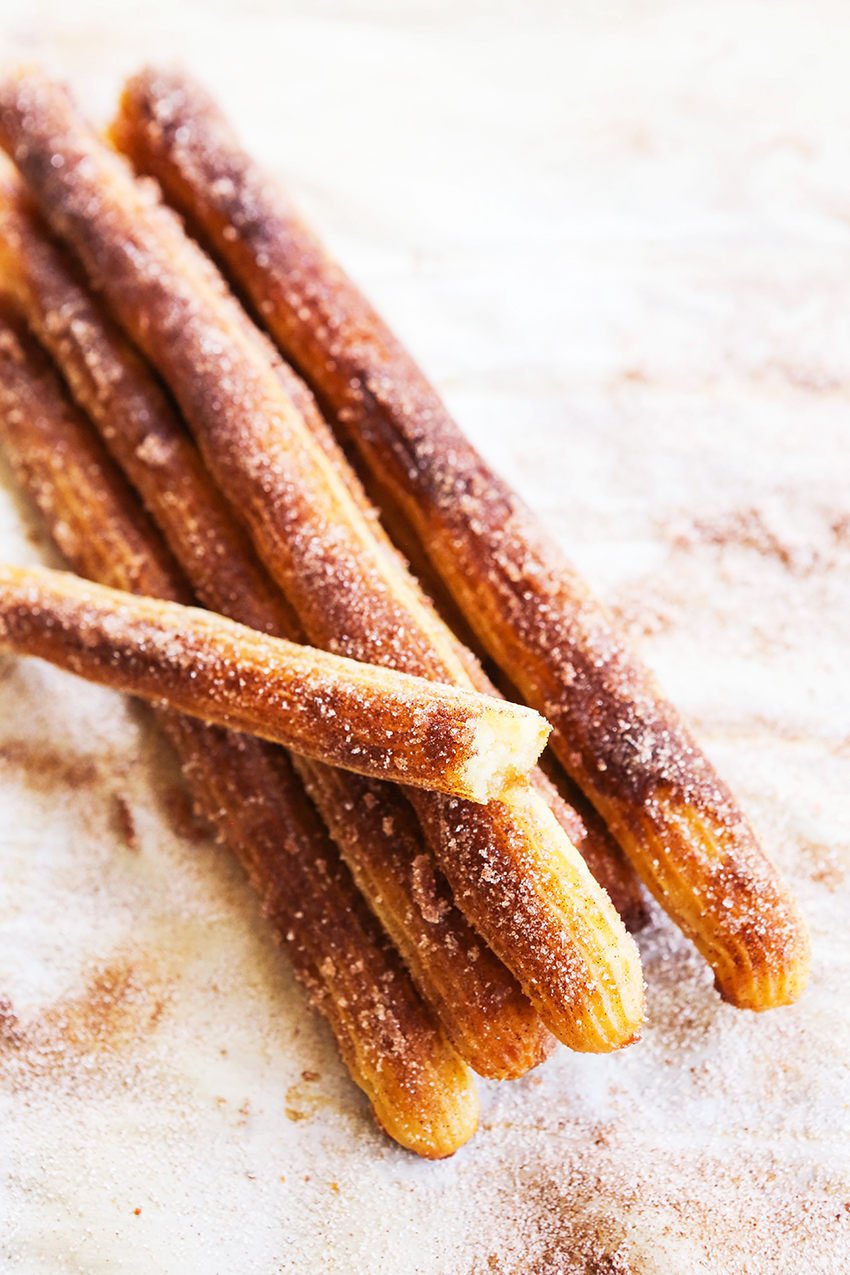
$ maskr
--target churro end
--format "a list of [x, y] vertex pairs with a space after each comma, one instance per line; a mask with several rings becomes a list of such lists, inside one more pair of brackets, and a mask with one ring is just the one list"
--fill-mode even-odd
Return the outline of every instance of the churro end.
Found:
[[484, 713], [472, 723], [473, 741], [464, 769], [464, 779], [469, 799], [481, 803], [498, 800], [510, 803], [512, 790], [525, 780], [545, 747], [551, 728], [544, 718], [533, 710], [511, 704], [509, 712], [495, 708]]
[[439, 1091], [424, 1095], [391, 1094], [389, 1101], [383, 1101], [380, 1094], [372, 1093], [371, 1111], [376, 1123], [395, 1141], [408, 1150], [425, 1159], [436, 1160], [450, 1157], [471, 1138], [478, 1128], [480, 1109], [478, 1093], [471, 1073], [458, 1057], [445, 1064], [449, 1073], [440, 1078], [445, 1082]]

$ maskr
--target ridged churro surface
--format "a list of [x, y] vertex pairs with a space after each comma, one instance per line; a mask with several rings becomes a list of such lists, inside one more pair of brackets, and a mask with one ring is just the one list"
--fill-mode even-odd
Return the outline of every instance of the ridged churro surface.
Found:
[[129, 81], [113, 134], [142, 171], [153, 173], [221, 259], [276, 339], [358, 447], [382, 497], [407, 520], [483, 645], [522, 694], [554, 723], [552, 747], [565, 768], [602, 813], [650, 889], [710, 962], [723, 997], [742, 1008], [765, 1009], [794, 1001], [805, 987], [809, 963], [809, 939], [800, 912], [730, 794], [648, 672], [642, 668], [612, 621], [515, 493], [488, 467], [459, 431], [431, 386], [355, 287], [240, 148], [214, 104], [186, 78], [148, 71]]
[[[313, 1002], [328, 1019], [351, 1076], [369, 1097], [379, 1123], [401, 1144], [430, 1159], [449, 1155], [475, 1132], [478, 1108], [474, 1085], [467, 1070], [412, 987], [397, 956], [366, 909], [334, 847], [280, 749], [162, 710], [158, 717], [179, 753], [193, 796], [242, 863]], [[192, 600], [188, 587], [158, 541], [133, 493], [111, 463], [93, 430], [64, 396], [55, 374], [4, 302], [0, 322], [0, 438], [22, 486], [36, 502], [59, 547], [78, 570], [113, 585], [181, 601]]]
[[[251, 528], [256, 546], [294, 605], [311, 641], [333, 650], [442, 680], [468, 684], [463, 665], [453, 655], [454, 644], [392, 554], [387, 552], [324, 449], [313, 438], [216, 273], [184, 236], [175, 220], [74, 117], [66, 98], [43, 78], [27, 72], [7, 79], [0, 92], [3, 137], [53, 226], [73, 243], [123, 323], [166, 379], [199, 440], [209, 466]], [[521, 798], [522, 818], [500, 805], [479, 810], [450, 798], [413, 797], [438, 848], [441, 865], [470, 919], [519, 978], [557, 1036], [577, 1049], [606, 1050], [630, 1042], [639, 1030], [643, 998], [637, 954], [618, 917], [544, 802], [529, 789]], [[492, 914], [496, 897], [503, 913]]]

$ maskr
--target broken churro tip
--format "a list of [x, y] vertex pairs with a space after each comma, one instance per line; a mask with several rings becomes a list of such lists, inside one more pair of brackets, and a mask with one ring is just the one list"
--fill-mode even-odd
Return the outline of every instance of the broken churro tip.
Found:
[[[521, 706], [510, 705], [511, 711], [504, 713], [493, 709], [470, 721], [472, 738], [464, 771], [465, 793], [471, 800], [484, 803], [493, 800], [510, 801], [511, 793], [523, 784], [545, 746], [552, 727], [538, 714], [530, 710], [512, 711]], [[491, 701], [504, 707], [504, 701]]]
[[533, 764], [547, 732], [538, 714], [466, 691], [349, 660], [259, 633], [209, 612], [154, 599], [134, 597], [43, 568], [24, 569], [0, 564], [0, 615], [5, 623], [4, 645], [18, 653], [36, 655], [90, 680], [141, 696], [218, 725], [254, 734], [330, 765], [482, 801], [500, 794]]

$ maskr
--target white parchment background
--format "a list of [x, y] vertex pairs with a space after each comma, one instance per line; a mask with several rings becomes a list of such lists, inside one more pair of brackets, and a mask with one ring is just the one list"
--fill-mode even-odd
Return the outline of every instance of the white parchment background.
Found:
[[[700, 961], [661, 916], [642, 938], [650, 1010], [644, 1041], [616, 1058], [557, 1057], [512, 1086], [482, 1085], [483, 1129], [451, 1162], [423, 1165], [380, 1136], [256, 913], [238, 869], [206, 837], [181, 835], [173, 766], [144, 711], [34, 663], [0, 657], [0, 985], [7, 1029], [0, 1055], [0, 1255], [20, 1272], [335, 1272], [440, 1275], [629, 1272], [639, 1275], [844, 1273], [850, 1266], [850, 1030], [848, 1024], [850, 593], [850, 9], [827, 0], [609, 3], [528, 2], [124, 3], [0, 3], [3, 58], [36, 58], [70, 81], [94, 118], [107, 120], [122, 77], [145, 59], [181, 60], [215, 90], [249, 145], [278, 174], [429, 372], [474, 440], [545, 518], [598, 591], [610, 602], [732, 786], [802, 900], [815, 940], [812, 985], [799, 1006], [758, 1018], [722, 1006]], [[0, 474], [0, 556], [39, 561], [45, 543], [4, 468]]]

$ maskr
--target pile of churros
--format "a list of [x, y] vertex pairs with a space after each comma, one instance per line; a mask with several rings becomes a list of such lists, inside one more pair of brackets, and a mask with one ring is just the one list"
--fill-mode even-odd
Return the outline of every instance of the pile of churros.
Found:
[[599, 1053], [627, 1046], [641, 1034], [644, 983], [632, 931], [645, 919], [641, 881], [708, 960], [724, 1000], [755, 1011], [794, 1002], [808, 977], [809, 937], [796, 905], [726, 788], [615, 626], [530, 512], [467, 442], [416, 365], [265, 174], [245, 154], [212, 100], [185, 75], [146, 70], [128, 82], [107, 141], [81, 120], [65, 90], [28, 66], [0, 79], [0, 258], [0, 437], [22, 488], [32, 497], [73, 573], [0, 567], [0, 645], [149, 699], [178, 753], [195, 803], [240, 860], [314, 1005], [327, 1017], [346, 1065], [388, 1135], [425, 1158], [448, 1157], [475, 1132], [479, 1110], [473, 1075], [518, 1078], [547, 1057], [557, 1039], [572, 1049]]

